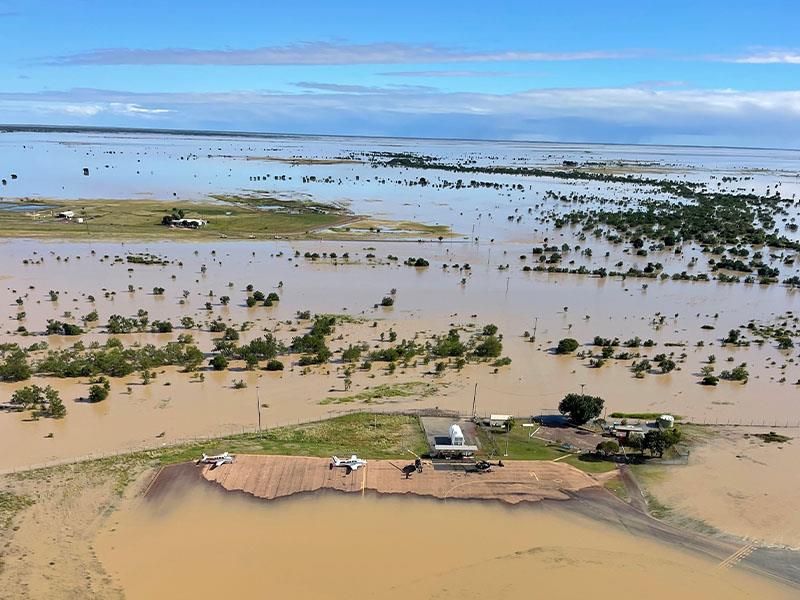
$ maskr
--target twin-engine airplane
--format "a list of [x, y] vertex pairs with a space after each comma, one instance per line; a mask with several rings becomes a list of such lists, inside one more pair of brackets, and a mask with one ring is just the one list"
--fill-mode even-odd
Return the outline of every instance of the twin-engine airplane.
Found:
[[354, 453], [349, 459], [340, 459], [335, 456], [332, 457], [332, 461], [329, 465], [330, 470], [336, 467], [342, 467], [346, 469], [347, 474], [348, 474], [367, 464], [367, 460], [358, 458]]
[[210, 456], [203, 453], [201, 458], [196, 461], [196, 464], [210, 464], [212, 469], [214, 469], [225, 464], [232, 464], [234, 461], [234, 456], [225, 451], [224, 453]]

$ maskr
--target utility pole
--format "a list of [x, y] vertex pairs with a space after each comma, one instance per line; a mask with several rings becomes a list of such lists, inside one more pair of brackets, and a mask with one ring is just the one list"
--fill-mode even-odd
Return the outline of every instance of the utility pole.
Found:
[[533, 331], [532, 340], [531, 338], [532, 343], [535, 343], [536, 335], [538, 324], [538, 316], [536, 316]]
[[[261, 412], [260, 407], [261, 409], [260, 396], [260, 383], [257, 379], [256, 393], [257, 391], [257, 403], [258, 425], [258, 431], [260, 432], [262, 428], [261, 417]], [[260, 374], [258, 377], [260, 378]]]
[[477, 382], [475, 383], [472, 410], [472, 414], [473, 420], [475, 420], [477, 415], [476, 414], [476, 404], [477, 392], [478, 384]]

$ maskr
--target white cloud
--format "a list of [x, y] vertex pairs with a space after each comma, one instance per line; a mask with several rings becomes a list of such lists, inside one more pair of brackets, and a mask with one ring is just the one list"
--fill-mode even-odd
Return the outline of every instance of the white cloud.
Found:
[[792, 49], [787, 50], [775, 49], [755, 49], [748, 54], [742, 56], [726, 57], [719, 58], [722, 61], [743, 64], [800, 64], [800, 50]]
[[507, 77], [514, 77], [536, 75], [541, 73], [528, 72], [500, 71], [466, 70], [421, 70], [417, 71], [393, 71], [378, 73], [378, 75], [388, 77], [415, 78], [484, 78]]
[[129, 125], [145, 122], [174, 127], [310, 133], [492, 138], [497, 139], [545, 139], [569, 141], [659, 142], [691, 139], [697, 143], [800, 147], [800, 91], [753, 91], [684, 89], [676, 87], [572, 88], [538, 89], [506, 94], [474, 93], [449, 93], [427, 90], [379, 88], [381, 92], [350, 90], [346, 93], [321, 89], [321, 84], [310, 84], [314, 90], [289, 93], [247, 91], [216, 93], [134, 93], [122, 91], [87, 89], [33, 93], [0, 93], [0, 112], [8, 122], [34, 122], [44, 114], [69, 115], [60, 119], [43, 119], [51, 123], [67, 122], [74, 116], [78, 123]]
[[49, 58], [45, 60], [45, 64], [64, 65], [216, 65], [239, 66], [268, 65], [337, 65], [360, 64], [414, 64], [427, 63], [569, 61], [633, 58], [639, 53], [628, 51], [608, 51], [596, 50], [569, 52], [495, 51], [477, 51], [426, 44], [382, 43], [356, 44], [325, 42], [303, 42], [277, 46], [270, 46], [247, 49], [217, 49], [171, 48], [150, 49], [120, 48], [97, 49], [85, 52]]

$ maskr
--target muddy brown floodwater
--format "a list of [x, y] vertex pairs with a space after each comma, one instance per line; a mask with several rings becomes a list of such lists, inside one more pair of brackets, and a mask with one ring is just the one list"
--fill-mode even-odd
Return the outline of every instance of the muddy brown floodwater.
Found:
[[648, 598], [792, 598], [790, 590], [733, 569], [719, 569], [715, 563], [598, 523], [554, 507], [510, 509], [495, 505], [326, 494], [299, 497], [270, 503], [200, 485], [189, 485], [182, 494], [171, 494], [158, 501], [140, 500], [112, 516], [94, 544], [99, 558], [128, 599], [164, 597], [177, 598], [264, 597], [318, 598], [430, 598], [448, 596], [467, 598], [501, 597], [506, 598], [617, 598], [621, 590], [645, 590]]

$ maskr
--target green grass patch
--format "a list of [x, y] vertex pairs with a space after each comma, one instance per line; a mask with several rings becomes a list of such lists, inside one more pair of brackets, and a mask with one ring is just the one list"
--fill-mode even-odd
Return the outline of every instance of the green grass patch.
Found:
[[121, 494], [143, 469], [196, 460], [202, 453], [213, 454], [227, 451], [231, 453], [328, 457], [335, 454], [342, 455], [355, 452], [360, 456], [373, 459], [408, 458], [407, 448], [420, 456], [428, 451], [427, 441], [417, 417], [393, 414], [355, 413], [315, 423], [276, 428], [260, 432], [235, 435], [94, 460], [15, 473], [8, 476], [20, 480], [49, 481], [52, 475], [66, 471], [83, 474], [101, 480], [111, 476], [115, 493]]
[[9, 527], [14, 516], [20, 511], [32, 505], [34, 501], [28, 497], [23, 495], [18, 495], [8, 491], [0, 491], [0, 532]]
[[[503, 432], [493, 432], [481, 427], [477, 429], [481, 450], [479, 454], [484, 457], [503, 458], [508, 447], [508, 458], [514, 460], [551, 460], [562, 457], [569, 453], [561, 449], [559, 445], [551, 444], [539, 439], [529, 437], [527, 430], [518, 425], [511, 429], [510, 435]], [[592, 473], [601, 473], [615, 469], [615, 464], [610, 461], [604, 460], [589, 454], [583, 455], [571, 455], [561, 461], [569, 464], [585, 472]]]
[[[301, 235], [350, 221], [353, 215], [333, 206], [327, 213], [316, 207], [305, 207], [300, 203], [292, 208], [265, 210], [241, 203], [221, 200], [216, 203], [203, 203], [138, 200], [48, 200], [40, 203], [27, 203], [32, 205], [46, 203], [50, 208], [43, 210], [0, 210], [0, 237], [24, 237], [70, 239], [145, 239], [200, 240], [217, 239], [225, 237], [242, 239], [251, 237], [262, 238], [275, 235]], [[173, 208], [183, 210], [186, 218], [200, 218], [208, 221], [207, 225], [195, 230], [168, 227], [161, 224], [162, 218], [171, 213]], [[76, 218], [70, 221], [55, 217], [59, 211], [72, 210]], [[270, 206], [269, 198], [260, 198], [261, 205]], [[84, 219], [84, 223], [76, 222], [79, 217]], [[17, 204], [24, 206], [24, 201]]]
[[318, 403], [322, 405], [362, 402], [367, 404], [390, 398], [418, 396], [422, 398], [435, 394], [437, 387], [433, 384], [415, 381], [416, 382], [406, 382], [394, 384], [384, 384], [369, 388], [352, 395], [339, 397], [327, 397]]
[[609, 491], [622, 500], [626, 502], [629, 500], [629, 495], [626, 487], [619, 477], [615, 477], [615, 478], [607, 480], [604, 484], [605, 489], [609, 490]]
[[[609, 415], [612, 418], [627, 419], [650, 420], [657, 420], [661, 415], [670, 413], [658, 412], [614, 412]], [[676, 421], [683, 419], [683, 417], [679, 415], [672, 415]]]
[[591, 453], [584, 453], [579, 455], [574, 455], [562, 461], [567, 463], [585, 472], [598, 474], [608, 472], [616, 469], [616, 464], [612, 461]]
[[407, 448], [419, 454], [427, 451], [427, 443], [417, 418], [413, 416], [366, 413], [358, 413], [342, 416], [316, 423], [271, 429], [260, 433], [242, 434], [216, 439], [212, 441], [166, 448], [155, 452], [154, 456], [162, 465], [196, 459], [202, 452], [213, 453], [226, 451], [235, 453], [287, 455], [327, 457], [336, 454], [356, 453], [367, 458], [391, 458], [403, 456]]

